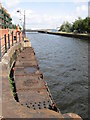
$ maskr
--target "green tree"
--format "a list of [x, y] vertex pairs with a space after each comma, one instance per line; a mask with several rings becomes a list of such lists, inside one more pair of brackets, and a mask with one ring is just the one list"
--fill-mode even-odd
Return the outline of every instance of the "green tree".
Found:
[[14, 24], [12, 24], [12, 29], [16, 29], [18, 27]]
[[79, 16], [78, 20], [75, 20], [74, 24], [73, 22], [73, 31], [76, 30], [79, 32], [82, 32], [83, 28], [83, 21]]
[[86, 17], [84, 20], [84, 24], [85, 28], [84, 26], [85, 32], [86, 30], [89, 34], [90, 32], [90, 17]]
[[72, 30], [72, 24], [71, 24], [67, 21], [63, 23], [60, 27], [59, 31], [66, 32], [71, 32]]
[[[17, 29], [17, 25], [13, 24], [12, 25], [12, 29]], [[21, 31], [21, 29], [20, 25], [18, 25], [20, 29]]]
[[81, 33], [85, 33], [86, 32], [90, 33], [90, 26], [89, 28], [90, 24], [90, 18], [88, 17], [84, 18], [86, 19], [81, 19], [80, 16], [77, 21], [76, 19], [74, 23], [73, 24], [73, 31], [76, 30]]
[[85, 17], [87, 18], [83, 19], [79, 17], [77, 17], [79, 18], [72, 23], [74, 24], [71, 24], [68, 22], [67, 21], [63, 23], [60, 27], [59, 31], [68, 32], [74, 32], [75, 30], [80, 33], [90, 33], [90, 17]]

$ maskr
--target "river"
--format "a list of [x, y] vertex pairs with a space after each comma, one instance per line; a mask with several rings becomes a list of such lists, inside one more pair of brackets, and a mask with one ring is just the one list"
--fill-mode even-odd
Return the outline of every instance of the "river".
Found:
[[27, 36], [30, 40], [33, 48], [34, 48], [39, 65], [41, 72], [43, 72], [45, 77], [46, 82], [47, 82], [53, 98], [61, 112], [62, 113], [75, 113], [79, 115], [83, 118], [88, 118], [88, 41], [74, 38], [66, 37], [55, 35], [51, 35], [39, 33], [27, 33]]

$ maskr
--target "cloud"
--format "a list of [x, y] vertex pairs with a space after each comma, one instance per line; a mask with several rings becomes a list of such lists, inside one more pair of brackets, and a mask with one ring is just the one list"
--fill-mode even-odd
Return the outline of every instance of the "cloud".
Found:
[[4, 0], [0, 3], [4, 3], [7, 8], [13, 7], [17, 6], [20, 2], [20, 0]]
[[89, 1], [88, 8], [88, 15], [90, 18], [90, 3]]
[[[26, 22], [26, 28], [29, 29], [42, 28], [40, 29], [45, 28], [54, 28], [58, 27], [65, 21], [73, 22], [75, 19], [74, 15], [72, 14], [71, 16], [66, 14], [67, 15], [55, 15], [51, 14], [53, 15], [47, 14], [41, 14], [36, 11], [34, 11], [31, 9], [27, 9], [25, 10]], [[18, 7], [14, 9], [9, 11], [9, 14], [10, 12], [12, 19], [13, 17], [13, 23], [16, 24], [21, 24], [19, 25], [23, 26], [23, 20], [24, 16], [19, 13], [17, 13], [17, 10], [20, 10], [22, 14], [24, 13], [24, 9], [22, 9]]]
[[[24, 9], [22, 9], [18, 7], [17, 7], [14, 9], [9, 11], [10, 14], [13, 20], [13, 22], [12, 20], [13, 24], [20, 24], [22, 26], [23, 25], [24, 17]], [[30, 9], [25, 9], [25, 13], [26, 17], [27, 20], [29, 16], [30, 18], [30, 15], [33, 15], [33, 11]], [[21, 13], [17, 13], [17, 10], [21, 11], [19, 12]]]
[[80, 5], [82, 6], [78, 6], [76, 7], [76, 11], [77, 15], [81, 15], [80, 16], [86, 12], [87, 12], [88, 15], [88, 6], [86, 5]]
[[26, 27], [30, 29], [31, 28], [57, 28], [58, 27], [65, 21], [73, 22], [75, 19], [75, 17], [74, 16], [64, 15], [59, 16], [57, 15], [49, 15], [45, 14], [41, 15], [37, 13], [33, 13], [35, 14], [31, 14], [31, 15], [27, 17], [26, 15], [27, 20], [26, 18]]
[[55, 2], [72, 2], [77, 3], [84, 2], [88, 2], [90, 0], [67, 0], [69, 1], [65, 0], [61, 1], [63, 0], [0, 0], [2, 3], [6, 3], [8, 8], [9, 7], [10, 7], [15, 5], [19, 3], [27, 3], [25, 2], [29, 3], [33, 2], [37, 3], [36, 2], [42, 3], [40, 2], [52, 2], [50, 3]]
[[[80, 4], [77, 4], [76, 11], [74, 8], [74, 13], [72, 9], [72, 13], [70, 13], [70, 14], [64, 11], [63, 14], [59, 12], [60, 13], [53, 14], [53, 10], [51, 15], [50, 13], [45, 14], [45, 11], [43, 14], [39, 12], [35, 11], [32, 10], [28, 8], [28, 10], [27, 8], [25, 12], [26, 16], [26, 26], [28, 29], [35, 28], [54, 28], [58, 27], [65, 21], [73, 22], [77, 17], [77, 16], [81, 16], [85, 14], [82, 14], [88, 11], [87, 8], [87, 6], [85, 5], [81, 5], [83, 4], [85, 3]], [[13, 19], [13, 23], [16, 24], [20, 24], [22, 27], [23, 23], [23, 16], [18, 13], [17, 14], [17, 10], [20, 10], [22, 14], [23, 12], [24, 14], [24, 10], [23, 8], [25, 7], [23, 3], [23, 7], [19, 8], [19, 6], [22, 2], [24, 3], [28, 1], [26, 0], [14, 0], [16, 1], [10, 0], [3, 0], [3, 2], [8, 9], [8, 11], [11, 15], [11, 16]], [[87, 2], [87, 0], [71, 0], [71, 1], [79, 3], [80, 1]], [[20, 20], [21, 18], [22, 20], [22, 21]]]
[[83, 5], [76, 8], [77, 13], [78, 12], [81, 11], [82, 12], [87, 11], [87, 6], [85, 5]]
[[77, 3], [84, 2], [88, 2], [88, 0], [72, 0], [72, 2]]

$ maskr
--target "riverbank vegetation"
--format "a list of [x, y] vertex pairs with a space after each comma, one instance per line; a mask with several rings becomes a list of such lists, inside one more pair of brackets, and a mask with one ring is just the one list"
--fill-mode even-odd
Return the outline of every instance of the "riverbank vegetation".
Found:
[[60, 27], [59, 31], [65, 32], [69, 32], [80, 33], [90, 33], [90, 17], [85, 17], [87, 18], [83, 19], [79, 17], [77, 17], [79, 18], [72, 23], [72, 24], [67, 21], [63, 23]]

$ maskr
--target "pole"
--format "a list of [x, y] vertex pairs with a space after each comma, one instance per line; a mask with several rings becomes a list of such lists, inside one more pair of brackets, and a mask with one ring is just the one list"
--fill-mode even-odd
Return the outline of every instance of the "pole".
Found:
[[[25, 34], [25, 9], [24, 11], [24, 17], [23, 28], [23, 35], [22, 38], [23, 36], [23, 40], [26, 35]], [[19, 10], [16, 12], [20, 12], [21, 13]]]
[[24, 38], [25, 36], [25, 9], [24, 11], [24, 21], [23, 30]]
[[19, 33], [19, 43], [20, 41], [20, 31]]

